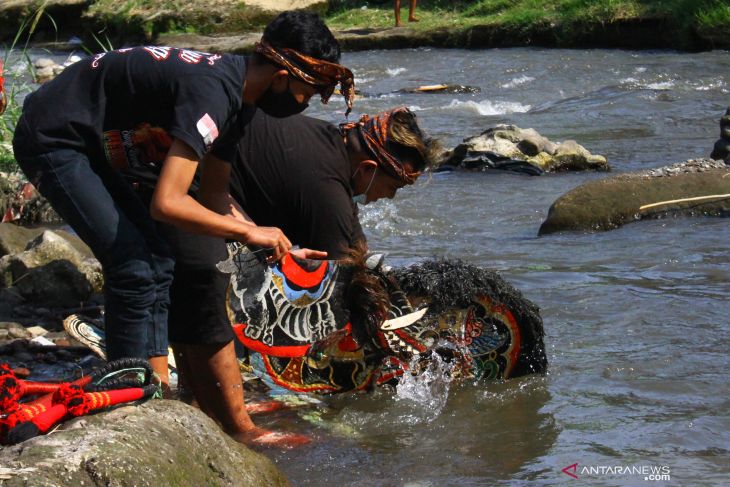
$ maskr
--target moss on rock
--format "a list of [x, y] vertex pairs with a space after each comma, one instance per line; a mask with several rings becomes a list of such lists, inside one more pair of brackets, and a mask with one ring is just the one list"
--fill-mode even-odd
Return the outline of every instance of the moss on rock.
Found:
[[234, 441], [224, 434], [214, 422], [198, 410], [178, 401], [152, 400], [140, 406], [130, 406], [74, 420], [52, 433], [0, 450], [0, 464], [6, 477], [4, 486], [66, 486], [93, 485], [122, 486], [186, 486], [199, 485], [242, 486], [288, 486], [288, 481], [269, 459]]
[[[630, 222], [648, 218], [655, 218], [668, 215], [730, 215], [730, 197], [671, 202], [675, 200], [730, 194], [730, 168], [719, 161], [705, 160], [692, 160], [684, 163], [651, 171], [625, 174], [584, 184], [564, 194], [554, 202], [539, 230], [540, 235], [566, 231], [602, 231], [614, 229]], [[642, 208], [657, 203], [664, 203], [659, 205]]]

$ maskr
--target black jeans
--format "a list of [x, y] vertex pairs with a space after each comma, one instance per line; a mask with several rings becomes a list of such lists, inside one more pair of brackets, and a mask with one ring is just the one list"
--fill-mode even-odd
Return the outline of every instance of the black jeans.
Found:
[[150, 215], [147, 207], [124, 178], [103, 161], [96, 164], [79, 151], [63, 149], [33, 156], [23, 156], [24, 148], [16, 134], [14, 143], [16, 158], [24, 173], [59, 214], [91, 249], [102, 265], [105, 281], [105, 315], [107, 358], [111, 360], [124, 357], [145, 357], [168, 355], [167, 323], [170, 298], [169, 292], [173, 276], [174, 258], [168, 245], [158, 232], [157, 225]]

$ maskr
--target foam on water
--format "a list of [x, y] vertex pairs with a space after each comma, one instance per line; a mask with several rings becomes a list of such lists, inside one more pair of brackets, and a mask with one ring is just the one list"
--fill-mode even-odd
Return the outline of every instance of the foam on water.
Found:
[[407, 71], [407, 69], [402, 67], [397, 67], [399, 68], [387, 68], [386, 71], [391, 77], [394, 77], [398, 75]]
[[522, 104], [518, 102], [484, 100], [479, 102], [471, 101], [462, 101], [454, 99], [444, 108], [451, 109], [464, 110], [477, 113], [482, 116], [488, 116], [501, 115], [513, 113], [524, 113], [530, 110], [532, 106]]
[[530, 76], [523, 75], [519, 77], [514, 78], [509, 82], [501, 85], [501, 87], [506, 89], [511, 88], [528, 83], [535, 80], [535, 78]]
[[654, 90], [669, 90], [674, 87], [675, 83], [674, 81], [670, 80], [669, 81], [665, 81], [646, 84], [646, 88]]

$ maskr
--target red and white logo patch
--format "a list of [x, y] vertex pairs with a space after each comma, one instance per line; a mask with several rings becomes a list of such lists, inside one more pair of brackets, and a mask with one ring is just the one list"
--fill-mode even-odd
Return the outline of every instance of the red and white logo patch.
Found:
[[197, 121], [196, 127], [198, 131], [204, 140], [206, 150], [208, 150], [219, 134], [218, 129], [213, 119], [207, 113]]

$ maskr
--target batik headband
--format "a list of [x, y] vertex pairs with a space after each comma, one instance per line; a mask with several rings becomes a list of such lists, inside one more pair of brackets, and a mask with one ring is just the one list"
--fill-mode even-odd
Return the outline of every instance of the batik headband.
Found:
[[403, 112], [412, 113], [405, 107], [400, 107], [389, 111], [383, 112], [372, 117], [367, 115], [363, 115], [358, 122], [345, 123], [340, 126], [342, 130], [347, 131], [357, 127], [362, 140], [371, 156], [375, 159], [379, 167], [391, 176], [401, 181], [405, 184], [413, 184], [421, 173], [419, 172], [407, 172], [401, 162], [386, 149], [388, 139], [388, 135], [392, 122], [392, 116], [397, 113]]
[[355, 93], [354, 82], [354, 76], [350, 70], [344, 66], [304, 55], [293, 49], [273, 47], [263, 39], [254, 45], [254, 51], [286, 69], [295, 77], [304, 82], [317, 87], [321, 96], [322, 103], [326, 104], [333, 93], [338, 82], [347, 106], [346, 116], [351, 112]]

